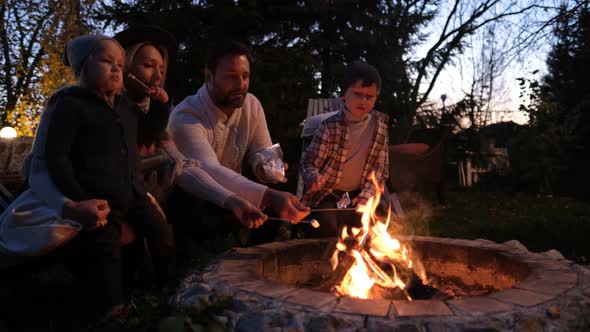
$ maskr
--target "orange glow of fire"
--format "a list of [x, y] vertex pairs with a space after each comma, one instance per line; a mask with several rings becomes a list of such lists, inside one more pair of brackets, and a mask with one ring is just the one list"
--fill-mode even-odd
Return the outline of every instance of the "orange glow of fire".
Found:
[[[338, 256], [340, 252], [344, 252], [353, 258], [354, 262], [346, 273], [340, 284], [335, 287], [337, 294], [366, 299], [370, 297], [370, 292], [375, 284], [385, 288], [398, 288], [403, 291], [407, 299], [412, 300], [406, 289], [406, 283], [401, 280], [396, 269], [396, 265], [404, 265], [415, 272], [423, 281], [427, 281], [425, 272], [421, 264], [414, 262], [407, 247], [387, 232], [391, 217], [390, 209], [384, 221], [379, 220], [375, 213], [381, 197], [384, 187], [378, 183], [373, 173], [371, 178], [378, 188], [376, 196], [369, 198], [366, 204], [357, 206], [357, 212], [362, 214], [362, 228], [350, 228], [350, 235], [348, 228], [344, 226], [334, 252], [331, 259], [332, 268], [336, 269], [339, 263]], [[381, 265], [389, 265], [393, 272], [389, 274], [382, 270]], [[347, 247], [346, 243], [356, 243], [352, 248]]]

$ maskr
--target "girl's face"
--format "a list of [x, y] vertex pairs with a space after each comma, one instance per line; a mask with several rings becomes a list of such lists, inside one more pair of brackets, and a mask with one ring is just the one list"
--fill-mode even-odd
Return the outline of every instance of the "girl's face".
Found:
[[[144, 45], [138, 50], [129, 66], [129, 73], [133, 75], [148, 86], [152, 88], [158, 87], [163, 88], [166, 76], [166, 64], [160, 52], [157, 48], [152, 45]], [[142, 92], [138, 94], [146, 94], [145, 88], [143, 87], [133, 79], [127, 81], [127, 88], [133, 91]]]
[[81, 82], [88, 87], [96, 90], [102, 95], [110, 96], [117, 92], [123, 88], [123, 83], [122, 74], [124, 62], [124, 54], [120, 46], [115, 42], [111, 40], [100, 40], [94, 52], [89, 56], [81, 77]]

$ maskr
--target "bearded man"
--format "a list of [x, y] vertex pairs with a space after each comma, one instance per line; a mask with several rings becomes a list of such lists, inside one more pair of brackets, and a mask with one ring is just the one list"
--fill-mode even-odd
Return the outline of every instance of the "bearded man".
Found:
[[[212, 202], [221, 202], [234, 194], [246, 200], [259, 209], [270, 208], [282, 218], [297, 221], [308, 215], [309, 211], [293, 194], [272, 189], [263, 184], [248, 179], [242, 175], [242, 166], [248, 164], [261, 182], [268, 182], [256, 154], [272, 145], [263, 109], [258, 99], [248, 92], [250, 76], [250, 51], [245, 45], [232, 41], [220, 44], [211, 52], [204, 70], [205, 82], [195, 95], [189, 96], [173, 109], [169, 120], [168, 129], [179, 150], [188, 158], [199, 160], [202, 164], [202, 168], [221, 184], [221, 190], [200, 198]], [[202, 213], [213, 215], [223, 215], [216, 206], [190, 203], [191, 196], [177, 194], [170, 197], [169, 203], [179, 206], [178, 201], [184, 201], [178, 208], [189, 209], [198, 207]], [[199, 225], [199, 227], [233, 229], [240, 224], [234, 217], [226, 216], [222, 218], [216, 218], [215, 225]], [[261, 226], [267, 218], [259, 217], [254, 227]]]

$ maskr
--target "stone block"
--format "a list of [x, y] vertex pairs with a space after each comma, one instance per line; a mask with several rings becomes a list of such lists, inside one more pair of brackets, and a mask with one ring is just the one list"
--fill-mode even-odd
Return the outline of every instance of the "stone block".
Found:
[[533, 276], [520, 283], [514, 286], [518, 289], [522, 289], [551, 295], [558, 295], [563, 293], [574, 286], [576, 282], [563, 282], [557, 281], [553, 279]]
[[261, 260], [262, 268], [262, 275], [266, 278], [277, 281], [279, 280], [279, 272], [278, 259], [278, 255], [274, 254], [271, 254], [266, 256]]
[[283, 300], [295, 304], [307, 306], [312, 307], [318, 309], [325, 306], [330, 304], [338, 299], [335, 295], [329, 293], [309, 290], [307, 289], [297, 289], [297, 291], [286, 294], [280, 297]]
[[512, 240], [504, 242], [503, 241], [502, 245], [510, 247], [519, 251], [523, 251], [528, 252], [528, 249], [523, 244], [516, 240]]
[[244, 332], [249, 331], [301, 331], [304, 329], [301, 321], [297, 315], [293, 313], [284, 311], [272, 311], [268, 310], [261, 312], [252, 312], [242, 315], [237, 322], [235, 330]]
[[331, 332], [335, 331], [344, 332], [354, 332], [358, 331], [358, 325], [356, 321], [347, 319], [343, 317], [337, 317], [334, 315], [322, 315], [324, 316], [311, 317], [305, 325], [305, 331], [310, 332]]
[[264, 280], [257, 275], [250, 272], [244, 272], [236, 271], [234, 272], [227, 272], [222, 274], [218, 274], [214, 277], [218, 279], [217, 280], [225, 282], [229, 285], [233, 287], [237, 287], [242, 284], [257, 280]]
[[555, 296], [546, 294], [526, 290], [518, 289], [507, 289], [509, 290], [504, 290], [497, 293], [490, 294], [489, 296], [500, 301], [513, 304], [524, 306], [532, 306], [540, 304], [545, 302], [553, 298]]
[[554, 249], [552, 249], [542, 253], [544, 255], [550, 258], [557, 260], [564, 260], [565, 258], [560, 252]]
[[260, 259], [266, 255], [272, 253], [273, 251], [269, 249], [260, 248], [256, 247], [249, 247], [245, 248], [234, 248], [229, 252], [221, 258], [240, 259]]
[[277, 299], [290, 293], [298, 291], [298, 289], [294, 287], [289, 286], [275, 283], [268, 280], [260, 279], [262, 280], [254, 280], [250, 282], [246, 282], [242, 283], [237, 286], [240, 289], [244, 291], [257, 293], [257, 294], [271, 298]]
[[270, 242], [272, 243], [267, 243], [260, 245], [259, 245], [255, 248], [260, 248], [269, 250], [275, 252], [287, 249], [288, 248], [295, 245], [294, 243], [286, 242]]
[[541, 277], [541, 278], [546, 280], [550, 280], [556, 283], [569, 283], [576, 284], [577, 280], [577, 272], [573, 271], [543, 271], [538, 273]]
[[447, 301], [447, 304], [454, 306], [463, 311], [472, 314], [487, 313], [502, 312], [511, 310], [514, 305], [501, 302], [491, 298], [485, 297], [467, 297], [469, 298], [458, 299]]
[[443, 316], [454, 315], [444, 302], [437, 300], [420, 300], [408, 301], [394, 300], [392, 302], [396, 310], [398, 316]]
[[538, 258], [528, 256], [522, 257], [521, 261], [522, 261], [528, 265], [533, 269], [538, 270], [562, 270], [567, 268], [567, 266], [560, 262], [551, 259], [545, 258]]
[[[369, 317], [366, 326], [367, 326], [366, 331], [375, 332], [421, 332], [425, 331], [417, 326], [411, 322], [400, 322], [381, 319], [374, 317]], [[449, 332], [448, 331], [443, 332]]]
[[217, 273], [222, 274], [229, 272], [248, 272], [257, 273], [257, 267], [259, 260], [252, 259], [246, 260], [222, 259], [218, 264]]
[[354, 314], [358, 314], [374, 316], [387, 316], [389, 311], [390, 301], [381, 299], [361, 299], [349, 297], [342, 297], [340, 301], [334, 310], [336, 312], [340, 312]]

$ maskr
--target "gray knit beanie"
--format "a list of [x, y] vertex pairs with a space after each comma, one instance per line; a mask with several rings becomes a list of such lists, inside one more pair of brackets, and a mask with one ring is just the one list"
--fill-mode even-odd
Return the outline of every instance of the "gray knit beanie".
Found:
[[123, 50], [119, 43], [114, 39], [110, 37], [102, 35], [83, 35], [75, 38], [68, 42], [64, 51], [63, 60], [65, 65], [71, 67], [75, 75], [78, 76], [86, 59], [93, 51], [100, 40], [112, 40]]

